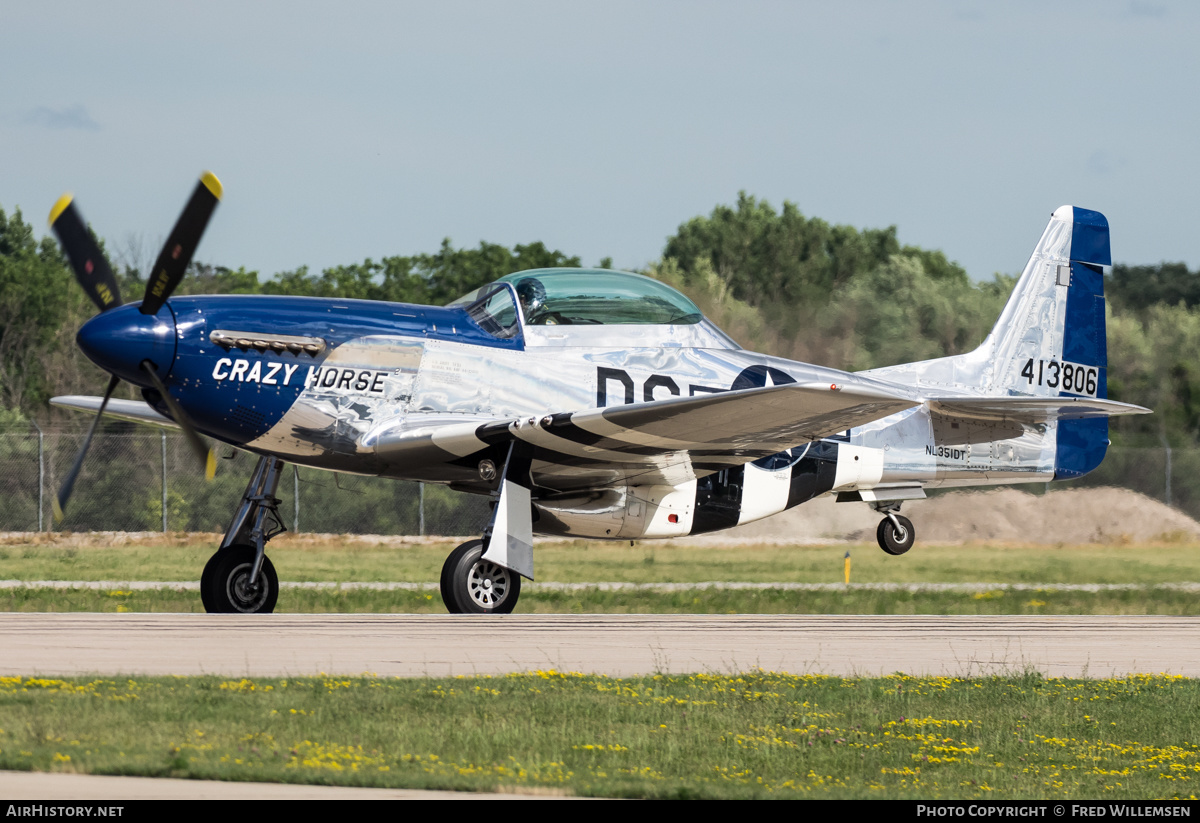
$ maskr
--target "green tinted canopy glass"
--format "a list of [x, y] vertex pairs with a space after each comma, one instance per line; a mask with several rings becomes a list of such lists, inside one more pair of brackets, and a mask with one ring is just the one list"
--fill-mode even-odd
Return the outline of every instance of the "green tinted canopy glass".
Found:
[[[600, 325], [627, 324], [646, 325], [697, 324], [703, 319], [699, 309], [685, 296], [668, 286], [645, 276], [607, 270], [571, 269], [542, 269], [515, 273], [502, 278], [496, 283], [511, 283], [516, 289], [527, 325]], [[479, 291], [454, 301], [452, 305], [473, 302]]]

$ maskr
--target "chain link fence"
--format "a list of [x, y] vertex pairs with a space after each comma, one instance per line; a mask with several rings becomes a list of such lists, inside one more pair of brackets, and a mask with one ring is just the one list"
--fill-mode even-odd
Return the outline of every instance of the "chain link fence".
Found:
[[[206, 483], [186, 442], [179, 433], [150, 431], [128, 424], [106, 424], [96, 436], [62, 523], [52, 523], [52, 500], [87, 433], [83, 430], [44, 431], [0, 430], [0, 531], [225, 531], [258, 458], [253, 455], [222, 447], [215, 480]], [[338, 474], [288, 465], [276, 493], [285, 522], [293, 532], [413, 535], [480, 535], [489, 516], [488, 498], [455, 492], [442, 486]], [[1112, 486], [1128, 488], [1167, 503], [1200, 520], [1200, 450], [1147, 447], [1111, 447], [1101, 467], [1085, 477], [1062, 486]]]
[[[61, 524], [52, 522], [52, 500], [86, 436], [86, 430], [44, 431], [0, 430], [0, 531], [190, 531], [223, 532], [234, 514], [258, 456], [221, 447], [215, 479], [207, 483], [182, 435], [119, 424], [104, 427], [96, 435]], [[339, 474], [287, 465], [276, 493], [285, 522], [292, 532], [424, 535], [479, 535], [488, 522], [488, 498], [456, 492], [442, 486]]]
[[1127, 488], [1139, 492], [1182, 511], [1195, 519], [1200, 520], [1200, 448], [1176, 448], [1160, 445], [1136, 447], [1132, 446], [1110, 447], [1100, 467], [1070, 485], [1078, 487], [1110, 486]]

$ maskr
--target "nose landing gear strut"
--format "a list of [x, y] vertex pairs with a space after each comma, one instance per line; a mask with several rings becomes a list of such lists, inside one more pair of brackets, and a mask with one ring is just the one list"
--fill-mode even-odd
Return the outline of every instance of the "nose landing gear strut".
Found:
[[206, 564], [201, 577], [201, 600], [208, 613], [271, 613], [275, 607], [279, 590], [278, 578], [271, 562], [265, 555], [265, 543], [286, 530], [278, 510], [280, 499], [275, 497], [284, 462], [274, 457], [261, 457], [242, 496], [241, 503], [217, 551]]

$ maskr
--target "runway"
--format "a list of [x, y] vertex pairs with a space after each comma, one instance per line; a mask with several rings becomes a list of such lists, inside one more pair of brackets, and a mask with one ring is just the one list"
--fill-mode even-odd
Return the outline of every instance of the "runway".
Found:
[[329, 674], [417, 677], [498, 674], [549, 669], [620, 676], [659, 673], [733, 673], [758, 669], [843, 676], [871, 676], [894, 673], [970, 676], [1015, 673], [1030, 670], [1061, 677], [1109, 677], [1146, 672], [1200, 677], [1200, 617], [1100, 616], [875, 616], [510, 615], [506, 616], [384, 615], [6, 614], [0, 614], [0, 675], [219, 675], [232, 677], [295, 676]]

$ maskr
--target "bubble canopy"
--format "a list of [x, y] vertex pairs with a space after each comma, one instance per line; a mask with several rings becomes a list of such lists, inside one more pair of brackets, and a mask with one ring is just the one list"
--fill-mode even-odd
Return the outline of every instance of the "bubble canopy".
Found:
[[618, 271], [590, 269], [538, 269], [510, 274], [453, 301], [450, 306], [466, 306], [474, 303], [499, 284], [511, 283], [520, 299], [526, 325], [692, 325], [700, 323], [704, 318], [693, 302], [674, 289], [649, 277]]

